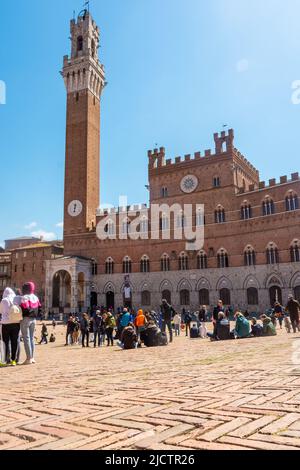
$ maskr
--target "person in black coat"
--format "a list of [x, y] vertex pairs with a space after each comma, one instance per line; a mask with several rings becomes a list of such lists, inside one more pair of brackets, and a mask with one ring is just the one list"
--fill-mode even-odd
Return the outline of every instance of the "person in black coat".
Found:
[[169, 332], [170, 339], [170, 343], [172, 343], [173, 339], [172, 319], [175, 314], [175, 312], [172, 306], [168, 304], [167, 300], [163, 299], [161, 307], [162, 319], [162, 332], [165, 333], [166, 331], [166, 327], [168, 328]]
[[[89, 343], [90, 327], [90, 321], [88, 316], [85, 312], [82, 317], [82, 319], [80, 325], [82, 337], [82, 345], [83, 349], [84, 347], [89, 347]], [[85, 339], [86, 341], [86, 346], [85, 345]]]
[[102, 346], [101, 345], [102, 327], [103, 321], [101, 313], [101, 312], [99, 309], [93, 316], [93, 321], [92, 319], [93, 324], [94, 342], [94, 348], [96, 348], [97, 344], [97, 339], [98, 341], [98, 347]]
[[148, 347], [155, 347], [159, 345], [159, 340], [160, 330], [157, 326], [153, 320], [150, 320], [145, 330], [141, 332], [141, 340], [147, 348]]
[[296, 330], [300, 331], [299, 317], [300, 315], [300, 305], [298, 301], [294, 299], [294, 298], [291, 294], [289, 297], [288, 305], [287, 303], [286, 311], [290, 314], [290, 318], [292, 325], [294, 333], [296, 333]]

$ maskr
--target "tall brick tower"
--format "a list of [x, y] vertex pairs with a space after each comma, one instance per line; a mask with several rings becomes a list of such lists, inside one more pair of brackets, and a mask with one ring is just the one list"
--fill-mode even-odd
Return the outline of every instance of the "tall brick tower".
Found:
[[100, 154], [100, 104], [101, 94], [105, 84], [104, 66], [100, 63], [98, 56], [100, 37], [99, 29], [88, 11], [84, 10], [77, 18], [71, 21], [71, 57], [65, 56], [64, 61], [62, 75], [64, 79], [67, 91], [66, 153], [65, 168], [64, 232], [64, 236], [92, 229], [96, 220], [96, 211], [99, 206]]

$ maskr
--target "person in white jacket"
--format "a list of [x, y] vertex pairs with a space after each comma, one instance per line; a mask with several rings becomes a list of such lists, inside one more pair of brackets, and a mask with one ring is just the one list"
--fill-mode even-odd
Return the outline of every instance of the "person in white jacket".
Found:
[[173, 321], [175, 329], [175, 336], [180, 336], [181, 322], [182, 324], [181, 315], [179, 314], [177, 312], [173, 318]]
[[2, 333], [1, 334], [4, 345], [5, 350], [5, 354], [1, 364], [2, 366], [6, 364], [9, 348], [11, 352], [11, 365], [16, 367], [17, 363], [17, 355], [19, 338], [20, 328], [20, 322], [22, 318], [21, 313], [20, 307], [15, 304], [15, 300], [16, 296], [13, 290], [7, 287], [4, 292], [2, 300], [0, 304], [0, 309], [1, 321], [0, 321]]

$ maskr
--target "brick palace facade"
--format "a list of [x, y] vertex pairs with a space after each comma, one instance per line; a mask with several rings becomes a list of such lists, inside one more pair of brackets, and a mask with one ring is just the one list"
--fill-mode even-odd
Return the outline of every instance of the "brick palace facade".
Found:
[[[167, 158], [164, 147], [148, 152], [150, 204], [205, 204], [205, 239], [203, 249], [198, 251], [186, 251], [186, 240], [164, 240], [163, 232], [169, 229], [173, 235], [177, 219], [161, 213], [160, 239], [116, 239], [99, 240], [96, 233], [97, 224], [105, 218], [108, 235], [130, 231], [131, 213], [138, 207], [130, 207], [128, 213], [122, 208], [99, 211], [100, 113], [101, 94], [105, 84], [104, 68], [98, 59], [99, 30], [88, 11], [71, 21], [71, 34], [72, 48], [71, 57], [66, 56], [62, 73], [67, 91], [67, 110], [64, 239], [64, 257], [47, 262], [46, 285], [46, 309], [67, 307], [71, 311], [96, 305], [117, 307], [127, 303], [136, 307], [157, 308], [164, 296], [177, 308], [198, 308], [200, 304], [213, 305], [220, 297], [227, 304], [253, 311], [265, 310], [277, 299], [285, 303], [291, 292], [300, 298], [300, 212], [299, 207], [300, 181], [298, 173], [265, 182], [260, 181], [259, 173], [235, 146], [233, 130], [214, 135], [214, 149], [172, 160]], [[139, 227], [140, 232], [151, 231], [150, 211], [142, 206], [144, 218]], [[196, 212], [192, 224], [200, 223]]]
[[[168, 299], [178, 309], [198, 309], [201, 304], [213, 306], [220, 297], [227, 304], [254, 312], [265, 311], [277, 300], [284, 303], [292, 292], [300, 301], [300, 211], [299, 207], [300, 181], [298, 172], [262, 183], [258, 171], [234, 145], [234, 130], [214, 134], [214, 149], [169, 160], [163, 147], [148, 152], [149, 194], [149, 209], [144, 206], [100, 210], [100, 132], [101, 96], [106, 84], [104, 68], [98, 57], [100, 32], [89, 12], [85, 11], [77, 19], [71, 21], [71, 55], [64, 57], [62, 74], [67, 92], [64, 228], [64, 253], [56, 256], [41, 256], [44, 271], [39, 269], [40, 283], [45, 295], [45, 310], [66, 313], [86, 310], [94, 305], [117, 308], [125, 303], [137, 307], [158, 309], [163, 297]], [[186, 250], [186, 240], [173, 239], [176, 225], [186, 225], [184, 213], [179, 219], [161, 211], [158, 239], [153, 240], [150, 210], [153, 204], [171, 206], [176, 203], [182, 206], [204, 204], [205, 218], [195, 211], [191, 222], [194, 228], [204, 222], [204, 247], [200, 250]], [[125, 236], [130, 229], [130, 223], [136, 216], [135, 211], [144, 213], [138, 232], [145, 234], [141, 239], [133, 240]], [[107, 240], [97, 238], [96, 228], [105, 219]], [[22, 260], [22, 249], [12, 250], [12, 276], [17, 254]], [[163, 239], [169, 229], [172, 239]], [[119, 232], [124, 235], [123, 239], [113, 236]], [[26, 250], [29, 257], [35, 250], [31, 248]]]

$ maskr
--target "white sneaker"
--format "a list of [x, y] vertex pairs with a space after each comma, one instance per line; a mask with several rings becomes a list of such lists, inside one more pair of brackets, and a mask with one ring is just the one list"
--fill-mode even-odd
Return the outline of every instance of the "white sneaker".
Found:
[[31, 358], [31, 363], [34, 364], [36, 364], [36, 362], [34, 358], [32, 360]]

